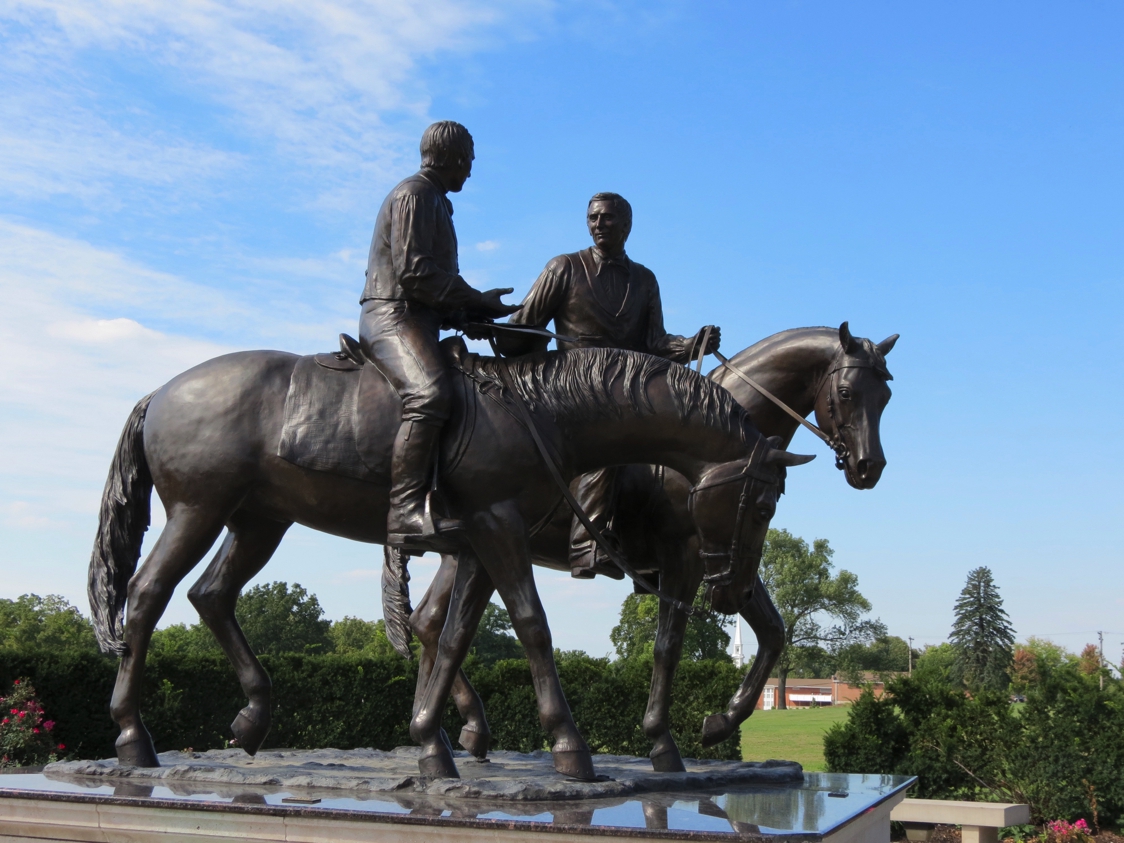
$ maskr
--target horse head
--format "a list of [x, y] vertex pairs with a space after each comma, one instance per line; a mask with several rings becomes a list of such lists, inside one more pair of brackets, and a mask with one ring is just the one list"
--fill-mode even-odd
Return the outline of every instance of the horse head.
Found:
[[845, 321], [839, 328], [840, 348], [818, 388], [814, 408], [818, 425], [837, 443], [837, 467], [844, 471], [848, 484], [857, 489], [871, 489], [876, 485], [886, 464], [880, 438], [880, 421], [882, 413], [892, 394], [888, 384], [892, 377], [887, 368], [885, 358], [894, 346], [899, 336], [895, 334], [875, 345], [870, 339], [853, 337]]
[[726, 614], [736, 613], [748, 602], [757, 579], [759, 565], [768, 528], [779, 498], [783, 493], [787, 467], [809, 463], [815, 456], [794, 454], [780, 449], [781, 437], [771, 437], [758, 443], [748, 458], [719, 464], [705, 471], [691, 490], [688, 505], [696, 526], [699, 543], [699, 552], [704, 564], [704, 581], [707, 601], [713, 610]]

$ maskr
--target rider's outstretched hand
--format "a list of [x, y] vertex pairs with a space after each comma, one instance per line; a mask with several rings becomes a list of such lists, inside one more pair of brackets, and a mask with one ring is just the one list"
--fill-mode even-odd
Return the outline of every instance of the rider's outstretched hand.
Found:
[[521, 309], [522, 305], [510, 305], [501, 301], [502, 296], [512, 293], [514, 288], [497, 288], [481, 293], [481, 301], [479, 305], [479, 315], [488, 318], [499, 318], [511, 315]]
[[[706, 354], [712, 354], [720, 348], [720, 328], [717, 326], [709, 326], [711, 331], [705, 351]], [[692, 358], [698, 355], [698, 345], [707, 329], [705, 325], [695, 336], [692, 340]]]

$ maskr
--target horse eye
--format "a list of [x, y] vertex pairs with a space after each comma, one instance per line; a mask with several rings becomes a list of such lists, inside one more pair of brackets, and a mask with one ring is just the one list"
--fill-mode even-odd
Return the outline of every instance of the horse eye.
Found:
[[850, 400], [852, 396], [849, 388], [845, 387], [841, 387], [838, 391], [841, 400]]

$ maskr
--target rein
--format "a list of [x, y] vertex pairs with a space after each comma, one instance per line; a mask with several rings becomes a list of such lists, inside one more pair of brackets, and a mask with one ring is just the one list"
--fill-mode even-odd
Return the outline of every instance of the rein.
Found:
[[[836, 416], [835, 403], [832, 390], [828, 396], [828, 413], [836, 432], [834, 437], [829, 435], [819, 427], [806, 419], [752, 378], [736, 367], [721, 352], [715, 351], [714, 355], [724, 367], [745, 382], [810, 431], [834, 451], [836, 467], [842, 470], [845, 466], [844, 462], [850, 451], [842, 437], [842, 430], [852, 426], [842, 424]], [[870, 365], [853, 364], [849, 365], [835, 365], [822, 379], [816, 390], [815, 397], [816, 402], [826, 385], [833, 381], [839, 371], [854, 368], [876, 368]]]
[[507, 365], [503, 362], [493, 337], [488, 337], [494, 354], [500, 362], [498, 366], [504, 385], [509, 392], [523, 422], [528, 429], [543, 461], [546, 465], [552, 478], [576, 516], [597, 544], [610, 558], [617, 567], [642, 589], [664, 601], [691, 617], [699, 614], [699, 610], [652, 585], [629, 565], [622, 556], [608, 541], [574, 497], [547, 447], [529, 410], [513, 383]]

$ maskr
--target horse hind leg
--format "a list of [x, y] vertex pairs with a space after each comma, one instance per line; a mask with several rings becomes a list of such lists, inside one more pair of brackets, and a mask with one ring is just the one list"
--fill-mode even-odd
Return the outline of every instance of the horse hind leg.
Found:
[[[446, 621], [456, 573], [456, 556], [445, 554], [436, 575], [410, 618], [411, 629], [422, 645], [414, 713], [427, 685], [430, 672], [437, 654], [441, 633]], [[490, 746], [491, 736], [482, 701], [462, 670], [458, 670], [452, 689], [452, 695], [459, 713], [466, 722], [460, 733], [458, 741], [460, 745], [478, 759], [486, 759]]]
[[167, 523], [149, 555], [129, 584], [124, 638], [127, 650], [120, 663], [110, 707], [111, 715], [121, 730], [116, 742], [116, 751], [120, 765], [155, 767], [159, 765], [152, 739], [140, 716], [141, 687], [146, 657], [152, 634], [177, 585], [212, 546], [223, 527], [223, 513], [214, 510], [178, 504], [169, 508]]
[[252, 757], [259, 750], [271, 727], [271, 680], [249, 645], [235, 617], [236, 602], [243, 586], [264, 567], [275, 551], [290, 525], [261, 518], [240, 517], [232, 521], [228, 535], [205, 572], [189, 591], [189, 598], [233, 665], [248, 702], [236, 717], [231, 726], [237, 744]]

